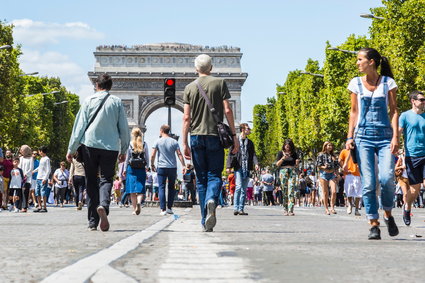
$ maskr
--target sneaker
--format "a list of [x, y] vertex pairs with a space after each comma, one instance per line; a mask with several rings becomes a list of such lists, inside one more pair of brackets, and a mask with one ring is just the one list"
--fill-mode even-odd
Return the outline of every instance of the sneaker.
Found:
[[351, 214], [352, 212], [352, 207], [350, 204], [347, 208], [347, 214]]
[[141, 205], [139, 204], [137, 204], [136, 207], [135, 211], [134, 211], [136, 215], [139, 215], [141, 211]]
[[215, 227], [216, 223], [216, 205], [214, 200], [210, 199], [207, 203], [207, 216], [205, 222], [205, 226], [206, 230], [209, 230]]
[[372, 226], [370, 229], [370, 234], [369, 232], [368, 239], [371, 240], [381, 240], [380, 231], [379, 227], [377, 226]]
[[77, 210], [82, 210], [83, 204], [84, 203], [80, 202], [78, 204]]
[[90, 227], [89, 225], [88, 230], [91, 231], [97, 231], [97, 227], [94, 226]]
[[233, 214], [236, 216], [237, 215], [239, 215], [239, 211], [235, 210], [234, 210]]
[[409, 226], [411, 223], [411, 214], [410, 210], [405, 210], [405, 205], [402, 206], [403, 216], [403, 220], [406, 226]]
[[41, 213], [47, 213], [48, 212], [46, 208], [43, 208], [38, 211]]
[[168, 215], [166, 214], [168, 213], [164, 210], [165, 211], [161, 211], [160, 214], [162, 216]]
[[21, 211], [17, 208], [16, 208], [12, 211], [15, 213], [19, 213]]
[[39, 211], [42, 209], [37, 208], [32, 211], [35, 213], [41, 212]]
[[396, 224], [393, 216], [390, 216], [387, 220], [384, 216], [384, 220], [387, 226], [388, 232], [391, 237], [397, 236], [399, 233], [399, 232], [398, 228]]
[[171, 210], [173, 209], [167, 209], [166, 212], [168, 214], [173, 214], [175, 213]]
[[247, 215], [249, 214], [243, 211], [239, 211], [239, 215]]
[[97, 209], [97, 212], [100, 218], [100, 221], [99, 226], [101, 230], [101, 231], [105, 232], [109, 230], [110, 226], [107, 215], [106, 210], [103, 206], [99, 206]]
[[355, 216], [361, 216], [361, 215], [358, 209], [356, 207], [355, 212]]
[[205, 225], [201, 226], [203, 227], [203, 232], [213, 232], [213, 228], [207, 229], [206, 229]]
[[294, 216], [296, 215], [292, 212], [290, 212], [289, 211], [288, 216]]

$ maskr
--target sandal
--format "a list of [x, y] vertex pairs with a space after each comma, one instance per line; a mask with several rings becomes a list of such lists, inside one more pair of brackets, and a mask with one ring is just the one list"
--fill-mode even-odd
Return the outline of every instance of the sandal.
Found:
[[332, 214], [337, 214], [337, 213], [333, 208], [331, 211]]
[[330, 215], [330, 212], [329, 211], [325, 211], [326, 216], [327, 215]]

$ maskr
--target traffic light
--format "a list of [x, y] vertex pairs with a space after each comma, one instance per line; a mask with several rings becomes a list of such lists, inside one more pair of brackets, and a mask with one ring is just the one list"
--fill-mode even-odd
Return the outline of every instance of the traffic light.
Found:
[[164, 103], [167, 105], [175, 105], [175, 90], [175, 79], [168, 79], [168, 78], [164, 80]]

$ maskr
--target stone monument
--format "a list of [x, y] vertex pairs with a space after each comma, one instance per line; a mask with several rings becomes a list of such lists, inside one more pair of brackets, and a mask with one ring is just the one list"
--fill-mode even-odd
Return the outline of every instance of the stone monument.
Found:
[[130, 127], [138, 126], [145, 129], [145, 123], [149, 115], [158, 109], [165, 106], [163, 100], [164, 78], [176, 78], [176, 103], [173, 107], [183, 112], [183, 103], [182, 99], [183, 91], [186, 85], [197, 78], [197, 74], [194, 68], [194, 59], [200, 54], [204, 53], [210, 55], [213, 61], [212, 75], [225, 79], [231, 94], [230, 102], [234, 112], [236, 125], [240, 124], [241, 114], [241, 88], [247, 78], [247, 73], [242, 73], [240, 61], [242, 56], [239, 48], [223, 46], [217, 47], [200, 46], [196, 45], [175, 43], [136, 45], [131, 47], [121, 46], [98, 46], [94, 54], [96, 60], [94, 71], [87, 73], [92, 83], [98, 75], [107, 72], [113, 79], [113, 86], [110, 93], [121, 98], [125, 107]]

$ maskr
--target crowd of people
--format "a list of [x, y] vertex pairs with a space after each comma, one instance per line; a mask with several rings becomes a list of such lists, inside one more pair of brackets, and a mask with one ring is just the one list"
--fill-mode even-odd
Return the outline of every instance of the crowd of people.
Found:
[[[89, 230], [108, 231], [110, 226], [108, 217], [111, 201], [121, 206], [132, 206], [134, 215], [139, 215], [145, 201], [159, 201], [161, 215], [173, 214], [173, 201], [179, 198], [200, 206], [202, 228], [206, 232], [212, 232], [217, 222], [216, 211], [217, 206], [233, 206], [233, 215], [247, 216], [246, 205], [282, 206], [284, 216], [295, 216], [297, 207], [323, 207], [326, 215], [338, 214], [336, 207], [345, 207], [347, 214], [361, 215], [362, 208], [370, 226], [368, 240], [381, 240], [379, 209], [383, 210], [383, 217], [390, 237], [399, 234], [392, 212], [394, 206], [402, 207], [404, 224], [410, 226], [413, 206], [424, 207], [425, 147], [425, 95], [418, 90], [408, 94], [413, 108], [399, 116], [396, 99], [397, 84], [394, 80], [388, 60], [373, 48], [363, 48], [357, 53], [357, 68], [365, 76], [353, 78], [348, 85], [351, 105], [346, 145], [338, 152], [333, 143], [326, 140], [314, 163], [304, 168], [295, 145], [290, 138], [284, 140], [274, 162], [261, 169], [255, 151], [255, 145], [249, 138], [251, 130], [247, 123], [241, 123], [237, 135], [232, 110], [229, 101], [230, 95], [225, 81], [211, 76], [212, 62], [210, 55], [202, 54], [195, 59], [195, 68], [200, 77], [186, 86], [183, 96], [184, 106], [182, 148], [170, 134], [170, 127], [164, 124], [159, 131], [160, 138], [150, 147], [144, 140], [142, 131], [136, 127], [130, 133], [121, 99], [109, 94], [113, 79], [107, 74], [100, 75], [96, 82], [96, 93], [85, 100], [75, 120], [66, 158], [70, 164], [70, 171], [62, 160], [58, 169], [52, 171], [47, 147], [40, 147], [36, 152], [24, 144], [15, 156], [10, 150], [0, 151], [0, 199], [3, 209], [18, 212], [27, 212], [30, 206], [34, 206], [34, 212], [47, 212], [47, 203], [53, 203], [58, 206], [73, 202], [79, 211], [87, 204]], [[216, 126], [227, 118], [232, 144], [225, 159], [221, 134]], [[177, 180], [177, 162], [182, 165], [183, 180]], [[399, 150], [400, 134], [404, 139], [404, 150]], [[221, 176], [224, 168], [228, 175]]]

